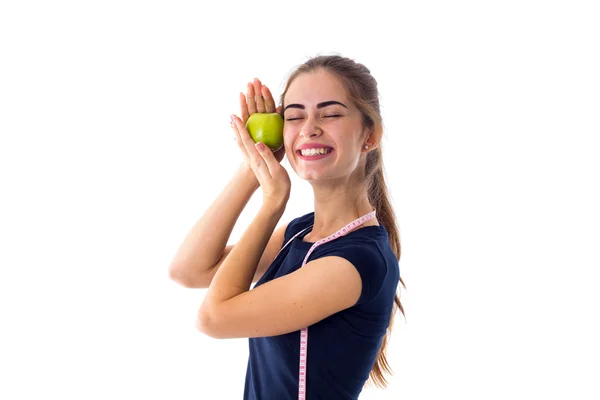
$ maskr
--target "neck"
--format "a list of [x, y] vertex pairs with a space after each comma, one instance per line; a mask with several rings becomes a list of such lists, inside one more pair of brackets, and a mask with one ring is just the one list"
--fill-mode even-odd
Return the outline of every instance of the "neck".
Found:
[[[374, 207], [370, 204], [366, 192], [357, 196], [356, 187], [350, 187], [348, 184], [332, 187], [330, 181], [327, 185], [314, 183], [313, 186], [315, 198], [314, 207], [315, 207], [314, 222], [311, 232], [307, 235], [311, 240], [322, 239], [332, 234], [353, 221], [373, 211]], [[378, 225], [376, 219], [366, 222], [365, 225]]]

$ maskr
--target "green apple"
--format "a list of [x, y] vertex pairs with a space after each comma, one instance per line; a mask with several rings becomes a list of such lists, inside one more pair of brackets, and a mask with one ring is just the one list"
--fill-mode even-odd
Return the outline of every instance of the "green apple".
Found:
[[273, 151], [280, 149], [283, 144], [283, 132], [284, 122], [282, 117], [277, 113], [255, 113], [250, 115], [246, 123], [246, 128], [255, 143], [257, 142], [261, 142], [268, 146]]

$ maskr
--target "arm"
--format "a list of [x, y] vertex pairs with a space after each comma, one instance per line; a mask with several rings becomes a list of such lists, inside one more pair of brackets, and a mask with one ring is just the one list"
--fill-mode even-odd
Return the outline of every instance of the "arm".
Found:
[[255, 144], [239, 118], [232, 116], [232, 126], [248, 157], [249, 164], [257, 177], [263, 192], [263, 207], [216, 273], [200, 308], [197, 319], [197, 328], [211, 337], [251, 337], [275, 335], [293, 331], [312, 324], [330, 315], [356, 304], [360, 298], [362, 287], [361, 276], [351, 263], [344, 258], [337, 256], [324, 257], [311, 262], [293, 273], [266, 283], [250, 291], [251, 276], [256, 272], [259, 255], [264, 251], [267, 240], [281, 216], [289, 198], [291, 184], [289, 176], [270, 149], [260, 143]]
[[[246, 159], [227, 186], [188, 234], [176, 254], [169, 268], [169, 277], [186, 287], [208, 287], [215, 274], [234, 247], [226, 245], [237, 219], [253, 194], [261, 184]], [[281, 108], [276, 108], [274, 100], [270, 90], [256, 77], [253, 82], [248, 83], [246, 95], [241, 92], [239, 98], [242, 117], [241, 123], [245, 124], [250, 115], [258, 112], [265, 113], [279, 112]], [[283, 240], [286, 224], [272, 236], [268, 246], [260, 259], [259, 266], [255, 272], [254, 281], [258, 280], [270, 264], [281, 246]], [[283, 148], [274, 155], [279, 163], [282, 159], [286, 150]], [[238, 140], [238, 145], [244, 154], [246, 154], [245, 146]]]
[[[289, 222], [276, 228], [267, 245], [262, 255], [252, 281], [254, 283], [258, 282], [262, 277], [270, 265], [271, 265], [284, 243], [285, 233]], [[225, 249], [223, 255], [217, 264], [210, 268], [208, 272], [206, 273], [195, 276], [186, 281], [184, 286], [188, 288], [208, 288], [214, 276], [235, 245], [228, 245]]]
[[[189, 286], [189, 282], [198, 281], [198, 276], [208, 276], [215, 265], [221, 261], [228, 240], [238, 218], [254, 192], [258, 189], [259, 183], [251, 169], [241, 164], [238, 170], [224, 189], [189, 232], [180, 246], [169, 267], [169, 277], [185, 286]], [[202, 286], [197, 282], [195, 286]]]
[[333, 314], [356, 304], [360, 297], [362, 289], [361, 277], [355, 267], [348, 260], [337, 256], [325, 257], [314, 260], [292, 273], [266, 283], [253, 290], [249, 290], [251, 278], [256, 268], [257, 259], [280, 216], [281, 211], [272, 211], [263, 207], [214, 277], [199, 311], [197, 322], [198, 329], [211, 337], [222, 338], [257, 337], [278, 335], [298, 330], [311, 325]]
[[214, 276], [206, 294], [202, 307], [204, 309], [216, 303], [221, 303], [249, 290], [254, 275], [260, 258], [277, 224], [283, 213], [283, 209], [278, 207], [271, 210], [263, 206], [259, 212], [230, 253]]

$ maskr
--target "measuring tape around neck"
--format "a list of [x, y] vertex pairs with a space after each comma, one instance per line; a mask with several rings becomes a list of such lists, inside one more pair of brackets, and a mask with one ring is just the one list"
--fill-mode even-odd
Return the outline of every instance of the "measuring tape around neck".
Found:
[[[306, 400], [306, 388], [307, 366], [308, 328], [303, 328], [300, 333], [300, 354], [299, 377], [299, 385], [298, 400]], [[314, 243], [309, 250], [304, 259], [302, 266], [306, 264], [309, 256], [315, 248], [322, 244], [329, 242], [347, 234], [357, 227], [374, 218], [377, 211], [373, 211], [353, 221], [338, 231], [331, 235]], [[312, 225], [295, 234], [281, 249], [280, 252], [294, 239], [302, 233], [313, 226]]]

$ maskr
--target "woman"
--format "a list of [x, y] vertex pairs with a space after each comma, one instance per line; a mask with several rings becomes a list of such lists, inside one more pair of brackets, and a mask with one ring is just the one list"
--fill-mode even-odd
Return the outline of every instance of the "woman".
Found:
[[[245, 161], [221, 194], [188, 234], [169, 269], [172, 278], [187, 287], [209, 287], [198, 315], [198, 329], [213, 338], [249, 338], [249, 354], [244, 399], [357, 399], [368, 378], [380, 386], [387, 385], [383, 373], [390, 370], [385, 357], [385, 347], [397, 307], [404, 312], [396, 292], [399, 279], [400, 242], [393, 209], [388, 200], [384, 178], [380, 143], [383, 133], [376, 82], [366, 67], [342, 56], [318, 56], [301, 65], [289, 78], [277, 109], [269, 89], [257, 79], [248, 84], [246, 96], [240, 94], [242, 117], [232, 116], [231, 125]], [[310, 182], [314, 191], [314, 212], [298, 217], [276, 229], [290, 195], [290, 177], [280, 163], [285, 155], [297, 176]], [[276, 152], [252, 140], [244, 126], [250, 114], [278, 111], [284, 119], [284, 146]], [[237, 244], [225, 246], [239, 215], [254, 192], [261, 186], [264, 204]]]

